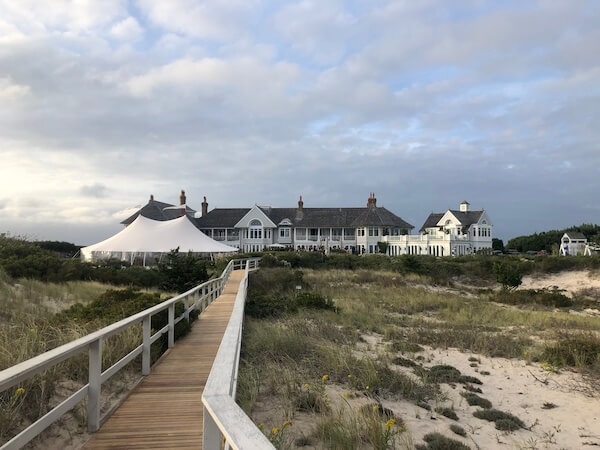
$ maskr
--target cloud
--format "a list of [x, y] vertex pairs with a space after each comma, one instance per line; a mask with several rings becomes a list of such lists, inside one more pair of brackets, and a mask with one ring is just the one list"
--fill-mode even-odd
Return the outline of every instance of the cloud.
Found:
[[188, 35], [198, 38], [203, 38], [220, 41], [236, 37], [244, 33], [245, 26], [258, 2], [251, 0], [219, 0], [215, 1], [171, 0], [167, 2], [159, 0], [137, 0], [137, 6], [150, 22], [167, 31]]
[[130, 16], [115, 24], [111, 28], [109, 34], [114, 38], [123, 41], [136, 41], [142, 38], [144, 31], [143, 29], [135, 18]]
[[104, 185], [100, 183], [96, 183], [92, 185], [83, 185], [79, 190], [80, 194], [87, 197], [101, 198], [105, 198], [109, 193], [109, 189]]
[[[11, 200], [0, 212], [1, 222], [45, 231], [47, 223], [88, 227], [90, 238], [105, 238], [98, 230], [118, 229], [120, 216], [152, 194], [158, 199], [176, 204], [180, 188], [185, 188], [191, 205], [197, 207], [206, 193], [211, 206], [233, 207], [264, 203], [290, 207], [302, 193], [307, 205], [364, 205], [367, 192], [375, 191], [380, 202], [419, 227], [430, 210], [443, 210], [464, 199], [489, 210], [501, 237], [581, 222], [598, 222], [597, 209], [580, 206], [594, 204], [600, 186], [594, 169], [600, 165], [600, 130], [593, 121], [600, 113], [600, 54], [594, 49], [600, 37], [600, 8], [595, 1], [577, 1], [576, 6], [553, 2], [524, 3], [465, 0], [443, 9], [434, 1], [408, 2], [381, 0], [374, 2], [209, 2], [186, 0], [163, 2], [144, 0], [76, 4], [57, 2], [34, 9], [27, 3], [0, 3], [0, 101], [7, 108], [0, 108], [0, 193]], [[28, 200], [43, 199], [36, 207]]]

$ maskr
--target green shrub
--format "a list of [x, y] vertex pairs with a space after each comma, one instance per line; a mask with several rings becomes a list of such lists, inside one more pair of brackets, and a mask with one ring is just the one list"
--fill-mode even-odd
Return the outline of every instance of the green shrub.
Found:
[[297, 306], [301, 308], [316, 309], [328, 309], [332, 310], [336, 308], [335, 307], [332, 300], [321, 295], [317, 293], [311, 292], [302, 292], [295, 297], [295, 302]]
[[449, 427], [452, 432], [460, 436], [465, 437], [467, 436], [467, 434], [465, 430], [460, 426], [456, 424], [451, 424], [450, 427]]
[[496, 277], [496, 282], [501, 283], [504, 287], [511, 288], [518, 287], [522, 282], [522, 274], [518, 266], [511, 264], [496, 262], [493, 265], [493, 271]]
[[522, 428], [526, 428], [524, 422], [520, 419], [512, 414], [494, 409], [484, 409], [473, 412], [473, 415], [480, 419], [495, 423], [497, 429], [511, 431]]
[[460, 394], [465, 398], [465, 399], [470, 406], [479, 406], [485, 409], [491, 409], [492, 403], [488, 400], [479, 396], [474, 393], [470, 392], [464, 392]]
[[183, 293], [200, 284], [208, 279], [207, 267], [208, 263], [207, 260], [194, 255], [191, 252], [186, 254], [180, 254], [178, 248], [168, 253], [164, 263], [158, 264], [158, 270], [161, 277], [161, 283], [160, 287], [168, 291]]
[[442, 408], [436, 408], [436, 412], [441, 415], [450, 419], [455, 420], [459, 420], [459, 418], [454, 409], [446, 407]]
[[553, 365], [561, 367], [568, 366], [592, 370], [600, 372], [600, 337], [591, 332], [586, 333], [564, 333], [558, 334], [556, 342], [550, 344], [546, 344], [540, 359]]
[[516, 305], [523, 305], [534, 304], [552, 307], [556, 307], [560, 308], [573, 306], [573, 301], [558, 290], [549, 290], [545, 289], [537, 290], [533, 289], [513, 290], [507, 290], [503, 289], [495, 293], [491, 300], [501, 303]]
[[469, 447], [462, 443], [456, 440], [448, 438], [441, 434], [436, 432], [437, 433], [430, 433], [424, 436], [423, 439], [426, 443], [426, 445], [416, 445], [415, 448], [419, 450], [469, 450]]

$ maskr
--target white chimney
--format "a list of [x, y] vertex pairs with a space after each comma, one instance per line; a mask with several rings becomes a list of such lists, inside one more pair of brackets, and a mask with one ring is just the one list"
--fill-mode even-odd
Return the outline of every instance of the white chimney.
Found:
[[459, 208], [461, 212], [468, 212], [469, 210], [469, 205], [470, 205], [466, 200], [461, 203]]

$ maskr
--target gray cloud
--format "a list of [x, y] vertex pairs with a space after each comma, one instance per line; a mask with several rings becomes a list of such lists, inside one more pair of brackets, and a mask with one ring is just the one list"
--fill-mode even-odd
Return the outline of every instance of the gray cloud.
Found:
[[[593, 1], [527, 3], [464, 1], [432, 14], [433, 3], [379, 1], [361, 5], [343, 2], [283, 4], [245, 3], [234, 11], [224, 3], [197, 2], [187, 11], [180, 2], [140, 2], [112, 2], [105, 8], [71, 12], [43, 10], [31, 21], [22, 13], [0, 14], [0, 30], [9, 30], [0, 39], [0, 102], [10, 107], [0, 109], [0, 189], [4, 196], [17, 199], [53, 197], [34, 209], [19, 200], [1, 210], [2, 223], [21, 217], [44, 232], [43, 222], [76, 224], [95, 238], [105, 237], [92, 224], [102, 223], [103, 231], [119, 225], [113, 214], [145, 200], [150, 193], [165, 201], [176, 202], [179, 189], [186, 188], [190, 204], [197, 207], [205, 194], [212, 206], [247, 206], [258, 202], [292, 206], [302, 192], [307, 205], [363, 205], [369, 192], [376, 191], [380, 202], [418, 226], [431, 210], [443, 210], [464, 199], [489, 210], [501, 237], [581, 222], [599, 222], [597, 203], [600, 130], [593, 121], [600, 113], [600, 54], [594, 49], [600, 39], [600, 7]], [[99, 199], [92, 209], [84, 197]], [[43, 205], [60, 205], [58, 214]]]
[[100, 183], [96, 183], [92, 185], [83, 185], [79, 190], [80, 194], [84, 196], [98, 198], [104, 198], [108, 195], [109, 189], [104, 185]]

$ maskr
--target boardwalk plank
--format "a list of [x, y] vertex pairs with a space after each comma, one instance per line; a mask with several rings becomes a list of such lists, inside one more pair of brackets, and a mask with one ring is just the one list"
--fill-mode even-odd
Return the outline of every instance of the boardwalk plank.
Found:
[[239, 284], [244, 275], [243, 271], [233, 271], [222, 295], [213, 302], [199, 317], [188, 336], [176, 342], [175, 346], [153, 369], [150, 375], [145, 378], [104, 424], [98, 432], [93, 435], [83, 448], [92, 450], [113, 449], [135, 449], [158, 448], [197, 449], [202, 448], [202, 432], [203, 410], [201, 396], [220, 343], [232, 311]]

